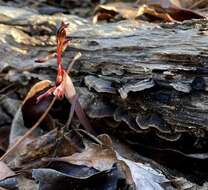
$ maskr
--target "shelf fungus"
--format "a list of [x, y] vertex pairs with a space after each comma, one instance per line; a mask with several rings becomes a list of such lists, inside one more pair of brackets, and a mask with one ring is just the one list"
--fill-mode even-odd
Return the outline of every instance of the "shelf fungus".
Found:
[[92, 118], [99, 119], [101, 118], [112, 117], [114, 113], [114, 107], [112, 107], [112, 106], [105, 103], [99, 100], [95, 100], [88, 108], [87, 112], [89, 117]]
[[123, 122], [128, 125], [129, 128], [136, 133], [144, 133], [149, 131], [148, 129], [146, 130], [142, 130], [138, 127], [134, 117], [126, 111], [124, 110], [121, 109], [123, 108], [117, 108], [115, 111], [114, 116], [114, 120], [118, 122]]
[[137, 92], [142, 91], [146, 89], [152, 88], [154, 85], [154, 81], [150, 79], [143, 79], [145, 80], [137, 81], [132, 81], [122, 86], [118, 91], [119, 91], [120, 95], [122, 98], [123, 99], [127, 98], [129, 92]]
[[160, 132], [163, 133], [169, 133], [169, 134], [171, 133], [171, 129], [163, 119], [156, 114], [150, 114], [148, 117], [148, 115], [144, 117], [138, 116], [136, 117], [136, 121], [138, 125], [142, 130], [146, 130], [150, 128], [154, 128]]
[[84, 80], [86, 85], [86, 87], [87, 85], [89, 89], [93, 89], [98, 92], [109, 93], [115, 94], [116, 92], [115, 88], [113, 87], [112, 86], [112, 82], [110, 81], [104, 80], [100, 78], [94, 76], [88, 75], [90, 76], [86, 76]]

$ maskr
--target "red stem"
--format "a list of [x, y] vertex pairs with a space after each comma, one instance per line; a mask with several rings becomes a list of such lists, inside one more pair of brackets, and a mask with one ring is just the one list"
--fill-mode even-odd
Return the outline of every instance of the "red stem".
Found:
[[57, 77], [57, 81], [56, 82], [58, 86], [63, 80], [63, 75], [64, 73], [62, 63], [62, 45], [61, 44], [57, 44], [57, 61], [58, 69], [57, 73], [58, 72]]

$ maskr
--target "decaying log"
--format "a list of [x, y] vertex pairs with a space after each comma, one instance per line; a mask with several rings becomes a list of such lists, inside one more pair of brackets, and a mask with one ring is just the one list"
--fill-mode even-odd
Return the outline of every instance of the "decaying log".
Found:
[[97, 131], [103, 131], [117, 136], [135, 147], [139, 153], [154, 159], [163, 164], [192, 176], [198, 177], [202, 181], [207, 180], [208, 172], [208, 72], [208, 20], [194, 20], [181, 23], [161, 24], [155, 24], [139, 21], [124, 21], [113, 23], [103, 23], [94, 25], [89, 21], [73, 16], [59, 14], [50, 16], [40, 15], [35, 11], [5, 7], [0, 7], [0, 39], [1, 43], [0, 54], [0, 69], [5, 73], [4, 80], [22, 84], [24, 80], [39, 79], [54, 79], [56, 72], [55, 60], [51, 60], [46, 64], [34, 63], [34, 59], [41, 55], [47, 55], [55, 50], [55, 27], [63, 20], [68, 21], [70, 25], [68, 34], [72, 40], [71, 45], [64, 54], [64, 63], [66, 67], [76, 52], [80, 51], [82, 55], [79, 61], [75, 64], [71, 75], [78, 90], [81, 102]]

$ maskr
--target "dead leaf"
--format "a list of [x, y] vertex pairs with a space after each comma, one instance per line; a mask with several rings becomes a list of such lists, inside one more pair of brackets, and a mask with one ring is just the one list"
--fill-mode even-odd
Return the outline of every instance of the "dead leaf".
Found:
[[[4, 162], [0, 161], [0, 180], [1, 180], [5, 178], [15, 175], [15, 174]], [[4, 190], [4, 189], [0, 187], [0, 190]]]
[[81, 166], [68, 163], [59, 161], [51, 163], [48, 168], [33, 169], [33, 176], [39, 183], [39, 189], [46, 190], [66, 190], [70, 189], [77, 190], [85, 189], [114, 190], [120, 189], [121, 190], [126, 190], [131, 188], [125, 183], [125, 178], [121, 170], [116, 165], [109, 170], [99, 171], [93, 168], [85, 166]]
[[110, 3], [102, 5], [98, 5], [95, 10], [95, 15], [93, 18], [93, 23], [95, 23], [100, 20], [107, 20], [114, 19], [119, 16], [124, 19], [141, 19], [148, 18], [149, 21], [162, 21], [164, 22], [181, 21], [193, 19], [201, 19], [205, 18], [205, 17], [198, 13], [189, 9], [183, 7], [184, 5], [180, 2], [182, 1], [160, 0], [141, 0], [136, 3], [122, 3], [120, 2]]
[[136, 2], [140, 5], [142, 6], [139, 8], [138, 15], [146, 14], [147, 15], [152, 16], [166, 22], [177, 21], [181, 21], [195, 19], [201, 19], [205, 18], [205, 17], [196, 12], [189, 9], [185, 8], [185, 4], [183, 1], [177, 0], [140, 0]]
[[15, 175], [15, 174], [4, 162], [0, 161], [0, 180], [10, 176]]
[[126, 163], [126, 164], [129, 168], [130, 169], [133, 180], [136, 186], [136, 190], [163, 190], [167, 189], [167, 188], [163, 186], [169, 186], [168, 188], [174, 190], [173, 186], [172, 188], [169, 180], [160, 172], [155, 170], [149, 166], [143, 165], [145, 164], [135, 162], [124, 158], [117, 154], [118, 160], [120, 160]]
[[133, 3], [128, 3], [118, 2], [114, 2], [116, 3], [101, 4], [96, 7], [94, 13], [93, 21], [94, 25], [97, 21], [105, 20], [109, 21], [117, 16], [118, 17], [126, 19], [132, 19], [136, 18], [137, 14], [137, 7], [135, 7]]
[[106, 134], [102, 134], [96, 137], [102, 142], [102, 144], [108, 147], [113, 147], [113, 143], [110, 137]]
[[20, 175], [13, 175], [3, 179], [4, 180], [0, 180], [0, 190], [37, 190], [38, 188], [37, 183], [33, 180], [27, 178], [22, 175], [18, 174]]
[[[1, 157], [2, 160], [7, 159], [12, 165], [17, 167], [20, 163], [19, 164], [20, 158], [20, 154], [21, 150], [24, 150], [28, 143], [30, 143], [36, 137], [40, 134], [40, 129], [35, 128], [37, 129], [36, 130], [29, 133], [28, 134], [29, 131], [25, 126], [31, 127], [36, 124], [38, 126], [41, 124], [37, 123], [36, 123], [45, 112], [48, 108], [50, 104], [51, 103], [47, 100], [49, 103], [44, 108], [44, 104], [36, 104], [36, 93], [43, 88], [48, 86], [50, 82], [51, 81], [44, 81], [35, 85], [30, 91], [28, 95], [25, 99], [24, 104], [20, 106], [13, 120], [11, 128], [10, 137], [9, 148], [5, 154]], [[16, 154], [15, 158], [13, 155], [7, 156], [12, 152]], [[21, 146], [17, 148], [16, 147], [16, 146]], [[45, 119], [47, 120], [47, 116]], [[32, 124], [30, 123], [33, 122]]]
[[151, 5], [152, 4], [159, 4], [162, 6], [160, 7], [167, 8], [173, 7], [186, 8], [192, 9], [195, 8], [203, 8], [207, 6], [208, 6], [207, 1], [208, 0], [137, 0], [137, 3], [142, 5], [143, 4]]
[[82, 153], [76, 153], [71, 156], [65, 157], [60, 158], [60, 160], [78, 165], [84, 165], [90, 167], [92, 167], [100, 171], [108, 170], [112, 168], [112, 167], [116, 162], [116, 154], [113, 149], [100, 145], [95, 144], [91, 144]]
[[[43, 81], [43, 83], [41, 84], [42, 81], [41, 81], [31, 89], [28, 96], [27, 94], [26, 101], [24, 101], [22, 106], [21, 108], [24, 124], [25, 127], [30, 128], [34, 125], [43, 114], [50, 104], [53, 98], [53, 96], [51, 95], [47, 97], [43, 98], [41, 102], [37, 102], [37, 98], [40, 94], [45, 92], [48, 88], [48, 81]], [[48, 114], [41, 123], [39, 127], [44, 130], [53, 129], [53, 123]], [[47, 86], [46, 87], [46, 88], [43, 87]]]
[[[86, 188], [89, 189], [112, 190], [118, 190], [116, 189], [126, 190], [130, 188], [134, 190], [133, 185], [133, 180], [130, 180], [129, 177], [126, 177], [126, 170], [122, 163], [117, 163], [116, 153], [114, 151], [110, 146], [110, 139], [107, 135], [103, 135], [99, 138], [104, 140], [104, 142], [107, 142], [108, 146], [97, 144], [91, 143], [87, 140], [85, 144], [87, 146], [84, 151], [80, 153], [76, 153], [71, 156], [66, 157], [47, 159], [50, 163], [47, 168], [41, 168], [33, 170], [33, 176], [39, 183], [39, 188], [44, 190], [48, 190], [59, 189], [64, 190], [69, 188], [73, 189], [78, 190]], [[96, 141], [100, 142], [98, 139]]]
[[27, 94], [27, 95], [24, 100], [22, 104], [24, 104], [28, 99], [32, 97], [39, 92], [47, 88], [51, 85], [52, 82], [48, 80], [45, 80], [41, 81], [35, 84], [30, 90]]
[[[25, 148], [21, 150], [20, 157], [20, 162], [24, 164], [24, 163], [28, 163], [31, 161], [37, 160], [42, 158], [45, 157], [53, 156], [53, 155], [56, 151], [56, 156], [60, 156], [71, 155], [76, 152], [78, 152], [77, 147], [69, 138], [65, 138], [63, 130], [58, 131], [57, 127], [56, 129], [52, 130], [45, 134], [36, 138], [32, 141], [28, 143], [27, 144]], [[60, 143], [56, 140], [60, 138]]]
[[[0, 154], [4, 153], [7, 149], [9, 144], [9, 137], [11, 126], [12, 121], [18, 109], [20, 102], [20, 101], [14, 99], [9, 97], [5, 96], [4, 100], [0, 102], [0, 110], [1, 114], [0, 119], [1, 117], [0, 131]], [[1, 154], [0, 156], [2, 156]]]
[[170, 183], [170, 180], [166, 178], [166, 176], [159, 171], [154, 169], [147, 165], [127, 159], [118, 154], [112, 147], [112, 142], [109, 136], [104, 134], [98, 137], [100, 141], [105, 143], [108, 145], [102, 144], [87, 143], [87, 147], [84, 151], [80, 153], [76, 153], [71, 156], [51, 159], [51, 161], [62, 162], [82, 166], [86, 166], [90, 168], [93, 168], [102, 172], [108, 170], [112, 169], [115, 164], [120, 168], [125, 176], [126, 182], [131, 186], [135, 185], [136, 190], [163, 190], [167, 189], [174, 190]]

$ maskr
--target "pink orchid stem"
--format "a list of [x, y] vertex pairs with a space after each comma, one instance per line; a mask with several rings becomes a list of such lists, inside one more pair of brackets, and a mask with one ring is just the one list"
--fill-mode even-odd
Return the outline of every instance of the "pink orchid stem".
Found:
[[[45, 93], [37, 98], [37, 101], [39, 101], [45, 97], [50, 96], [48, 95], [54, 94], [56, 98], [61, 98], [65, 95], [68, 100], [72, 105], [75, 103], [76, 99], [76, 92], [73, 84], [71, 79], [68, 74], [65, 71], [62, 64], [62, 52], [67, 46], [69, 42], [69, 38], [66, 37], [66, 29], [68, 25], [62, 22], [61, 26], [58, 30], [56, 35], [57, 49], [56, 48], [57, 63], [58, 69], [57, 74], [56, 85], [50, 89]], [[85, 129], [89, 132], [95, 135], [95, 133], [90, 123], [81, 106], [78, 100], [75, 106], [75, 111], [80, 122]]]
[[55, 85], [53, 88], [52, 86], [49, 90], [37, 97], [36, 103], [38, 103], [43, 99], [51, 95], [52, 93], [53, 95], [53, 93], [56, 88]]
[[67, 28], [69, 24], [65, 24], [63, 21], [61, 24], [61, 26], [57, 32], [56, 36], [57, 46], [57, 59], [58, 71], [56, 85], [59, 85], [63, 80], [64, 71], [62, 63], [62, 52], [67, 45], [68, 45], [69, 39], [66, 38], [66, 28]]

